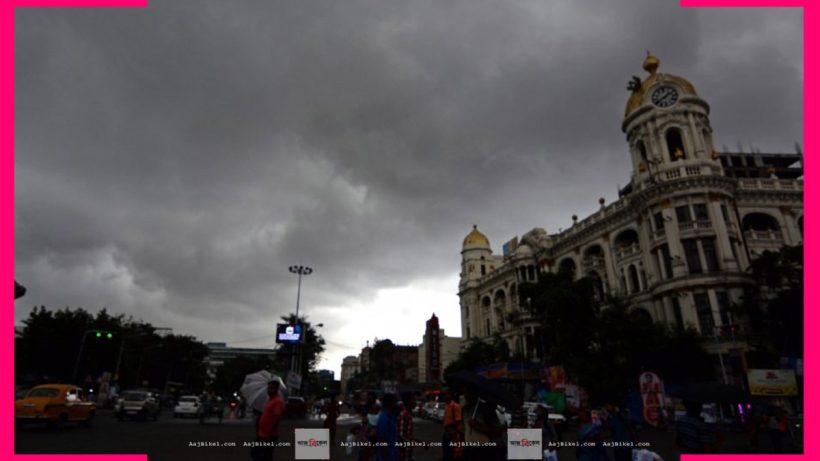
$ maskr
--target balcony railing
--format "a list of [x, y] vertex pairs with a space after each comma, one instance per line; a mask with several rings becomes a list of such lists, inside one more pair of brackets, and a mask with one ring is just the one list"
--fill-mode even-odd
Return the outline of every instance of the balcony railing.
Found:
[[583, 260], [582, 265], [584, 269], [599, 269], [605, 267], [605, 262], [603, 257], [589, 257]]
[[637, 242], [629, 245], [617, 247], [615, 253], [617, 259], [620, 260], [640, 253], [641, 249], [639, 244]]
[[781, 242], [783, 239], [783, 235], [782, 231], [776, 230], [766, 230], [762, 231], [752, 230], [748, 230], [743, 232], [745, 237], [750, 243], [761, 242]]
[[766, 179], [765, 179], [738, 179], [738, 187], [743, 190], [778, 190], [799, 191], [803, 191], [803, 181], [799, 180]]
[[699, 221], [694, 221], [680, 222], [679, 227], [680, 231], [684, 231], [698, 229], [712, 229], [712, 224], [710, 220], [697, 220]]

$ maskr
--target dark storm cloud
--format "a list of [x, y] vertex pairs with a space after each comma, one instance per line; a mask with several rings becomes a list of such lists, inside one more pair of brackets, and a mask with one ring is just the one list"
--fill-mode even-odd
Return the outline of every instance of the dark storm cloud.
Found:
[[[621, 123], [630, 75], [643, 75], [640, 65], [647, 47], [662, 60], [662, 71], [685, 75], [712, 106], [717, 148], [742, 142], [766, 150], [789, 151], [802, 133], [802, 17], [798, 10], [680, 10], [676, 1], [490, 1], [201, 2], [153, 0], [147, 10], [22, 10], [17, 13], [16, 273], [31, 290], [18, 307], [18, 320], [27, 314], [22, 305], [108, 307], [209, 339], [255, 337], [266, 331], [260, 320], [292, 309], [296, 280], [286, 269], [292, 263], [312, 264], [318, 271], [306, 281], [305, 301], [336, 322], [353, 321], [359, 315], [345, 307], [371, 303], [382, 288], [412, 286], [419, 278], [447, 280], [457, 275], [461, 237], [477, 222], [496, 245], [537, 225], [554, 232], [597, 208], [597, 197], [616, 198], [616, 187], [629, 181], [629, 166]], [[455, 306], [422, 306], [426, 318], [431, 309], [454, 310]]]

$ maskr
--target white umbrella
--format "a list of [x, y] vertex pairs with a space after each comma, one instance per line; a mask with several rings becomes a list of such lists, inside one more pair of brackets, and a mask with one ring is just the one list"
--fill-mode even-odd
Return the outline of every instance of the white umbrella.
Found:
[[280, 384], [280, 395], [287, 388], [280, 377], [266, 370], [262, 370], [257, 372], [247, 375], [240, 389], [241, 393], [251, 408], [261, 412], [264, 408], [264, 406], [268, 399], [267, 390], [267, 386], [270, 381], [278, 381]]

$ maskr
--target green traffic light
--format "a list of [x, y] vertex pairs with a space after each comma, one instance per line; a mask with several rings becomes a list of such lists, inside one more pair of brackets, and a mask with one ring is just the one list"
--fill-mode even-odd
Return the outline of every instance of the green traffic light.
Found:
[[96, 337], [100, 338], [102, 335], [102, 333], [98, 331], [97, 333], [96, 331]]
[[109, 332], [107, 334], [107, 338], [110, 339], [114, 338], [113, 337], [113, 334]]

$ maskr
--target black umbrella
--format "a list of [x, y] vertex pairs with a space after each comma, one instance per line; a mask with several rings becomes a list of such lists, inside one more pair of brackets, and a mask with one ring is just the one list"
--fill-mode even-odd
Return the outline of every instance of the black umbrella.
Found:
[[748, 396], [743, 390], [738, 387], [730, 385], [713, 382], [706, 382], [687, 385], [671, 393], [671, 396], [695, 402], [722, 403], [741, 403], [749, 400]]
[[503, 406], [508, 409], [516, 408], [520, 403], [502, 386], [496, 382], [470, 371], [460, 371], [451, 374], [446, 377], [447, 382], [452, 386], [459, 389], [463, 389], [468, 388], [474, 391], [478, 397], [488, 402]]

